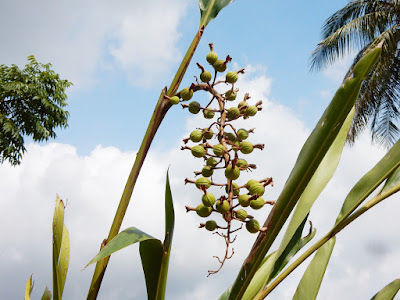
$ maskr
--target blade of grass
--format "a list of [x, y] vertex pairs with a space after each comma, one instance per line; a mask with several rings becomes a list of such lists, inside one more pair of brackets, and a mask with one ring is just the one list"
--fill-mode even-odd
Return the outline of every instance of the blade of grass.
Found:
[[62, 293], [61, 290], [61, 279], [59, 275], [58, 269], [58, 265], [59, 261], [62, 242], [63, 238], [64, 222], [64, 205], [62, 200], [57, 195], [56, 204], [53, 220], [53, 247], [52, 260], [53, 282], [53, 294], [54, 300], [61, 300]]
[[48, 286], [46, 286], [45, 290], [41, 298], [41, 300], [51, 300], [52, 295], [53, 294], [49, 291]]
[[26, 283], [24, 298], [24, 300], [31, 300], [30, 295], [32, 291], [33, 287], [32, 275], [31, 275]]
[[389, 284], [387, 285], [375, 295], [374, 296], [371, 300], [393, 300], [400, 288], [400, 279], [396, 279]]

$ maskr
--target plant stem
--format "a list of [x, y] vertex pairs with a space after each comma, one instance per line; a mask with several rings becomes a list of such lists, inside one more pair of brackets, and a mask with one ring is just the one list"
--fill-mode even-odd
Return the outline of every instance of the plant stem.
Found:
[[260, 292], [253, 300], [258, 300], [263, 299], [277, 286], [293, 271], [303, 262], [330, 239], [342, 230], [348, 225], [371, 208], [385, 199], [389, 197], [400, 190], [400, 185], [397, 185], [386, 191], [385, 193], [377, 195], [352, 214], [338, 223], [323, 237], [306, 251], [283, 272], [265, 289]]
[[[170, 96], [175, 95], [196, 49], [204, 31], [204, 27], [201, 27], [196, 34], [185, 56], [182, 61], [180, 66], [168, 90], [164, 88], [159, 98], [154, 111], [141, 145], [130, 173], [126, 184], [116, 213], [106, 241], [109, 241], [117, 235], [119, 231], [129, 203], [138, 176], [153, 139], [164, 117], [171, 106], [171, 105], [168, 99], [164, 98], [165, 95]], [[96, 299], [98, 294], [105, 271], [110, 257], [109, 257], [97, 262], [97, 263], [88, 294], [87, 299]]]

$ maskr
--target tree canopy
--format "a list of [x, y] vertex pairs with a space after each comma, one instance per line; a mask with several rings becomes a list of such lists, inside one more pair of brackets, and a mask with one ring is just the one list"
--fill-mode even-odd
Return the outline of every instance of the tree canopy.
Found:
[[42, 64], [37, 62], [33, 55], [28, 57], [29, 64], [26, 64], [24, 69], [20, 69], [15, 65], [8, 66], [0, 65], [0, 162], [9, 161], [12, 165], [16, 165], [20, 164], [23, 154], [26, 150], [24, 143], [24, 136], [31, 136], [34, 141], [43, 141], [56, 137], [55, 129], [58, 127], [63, 128], [68, 126], [67, 121], [69, 114], [65, 109], [67, 97], [65, 90], [72, 85], [72, 83], [59, 77], [51, 68], [51, 64]]

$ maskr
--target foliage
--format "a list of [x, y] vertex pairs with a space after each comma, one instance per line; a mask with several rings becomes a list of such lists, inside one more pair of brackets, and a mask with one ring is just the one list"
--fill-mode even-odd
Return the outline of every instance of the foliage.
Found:
[[[351, 127], [348, 140], [353, 143], [360, 132], [370, 123], [373, 140], [388, 147], [394, 144], [400, 136], [398, 125], [400, 118], [400, 59], [399, 44], [400, 40], [399, 23], [400, 17], [399, 13], [400, 5], [398, 1], [394, 0], [377, 1], [373, 0], [352, 0], [346, 6], [335, 13], [327, 20], [323, 28], [323, 39], [317, 46], [312, 55], [312, 68], [318, 69], [324, 67], [354, 49], [359, 50], [350, 69], [359, 61], [365, 51], [374, 48], [377, 44], [382, 43], [382, 54], [378, 62], [361, 86], [361, 91], [356, 104], [356, 110], [354, 120]], [[349, 71], [344, 78], [349, 76]]]
[[4, 65], [0, 65], [0, 161], [1, 163], [7, 160], [13, 165], [19, 164], [25, 151], [24, 142], [24, 136], [31, 136], [34, 141], [41, 141], [56, 137], [55, 129], [59, 127], [63, 128], [67, 127], [67, 120], [69, 113], [65, 110], [67, 97], [64, 91], [72, 84], [66, 80], [60, 79], [59, 75], [52, 70], [50, 64], [42, 64], [37, 62], [33, 55], [28, 57], [29, 62], [22, 71], [15, 65], [8, 67]]

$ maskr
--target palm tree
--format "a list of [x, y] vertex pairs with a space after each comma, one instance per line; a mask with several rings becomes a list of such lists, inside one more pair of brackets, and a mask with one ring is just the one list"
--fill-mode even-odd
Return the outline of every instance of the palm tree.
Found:
[[382, 42], [382, 56], [362, 85], [359, 97], [356, 103], [356, 112], [348, 136], [348, 142], [353, 143], [360, 132], [370, 123], [373, 141], [388, 147], [395, 143], [400, 138], [400, 131], [398, 126], [400, 117], [400, 52], [399, 48], [400, 36], [400, 1], [396, 0], [352, 0], [346, 6], [335, 13], [328, 19], [322, 29], [323, 39], [312, 53], [311, 60], [311, 69], [320, 69], [353, 50], [360, 50], [345, 77], [351, 76], [351, 70], [364, 53]]

